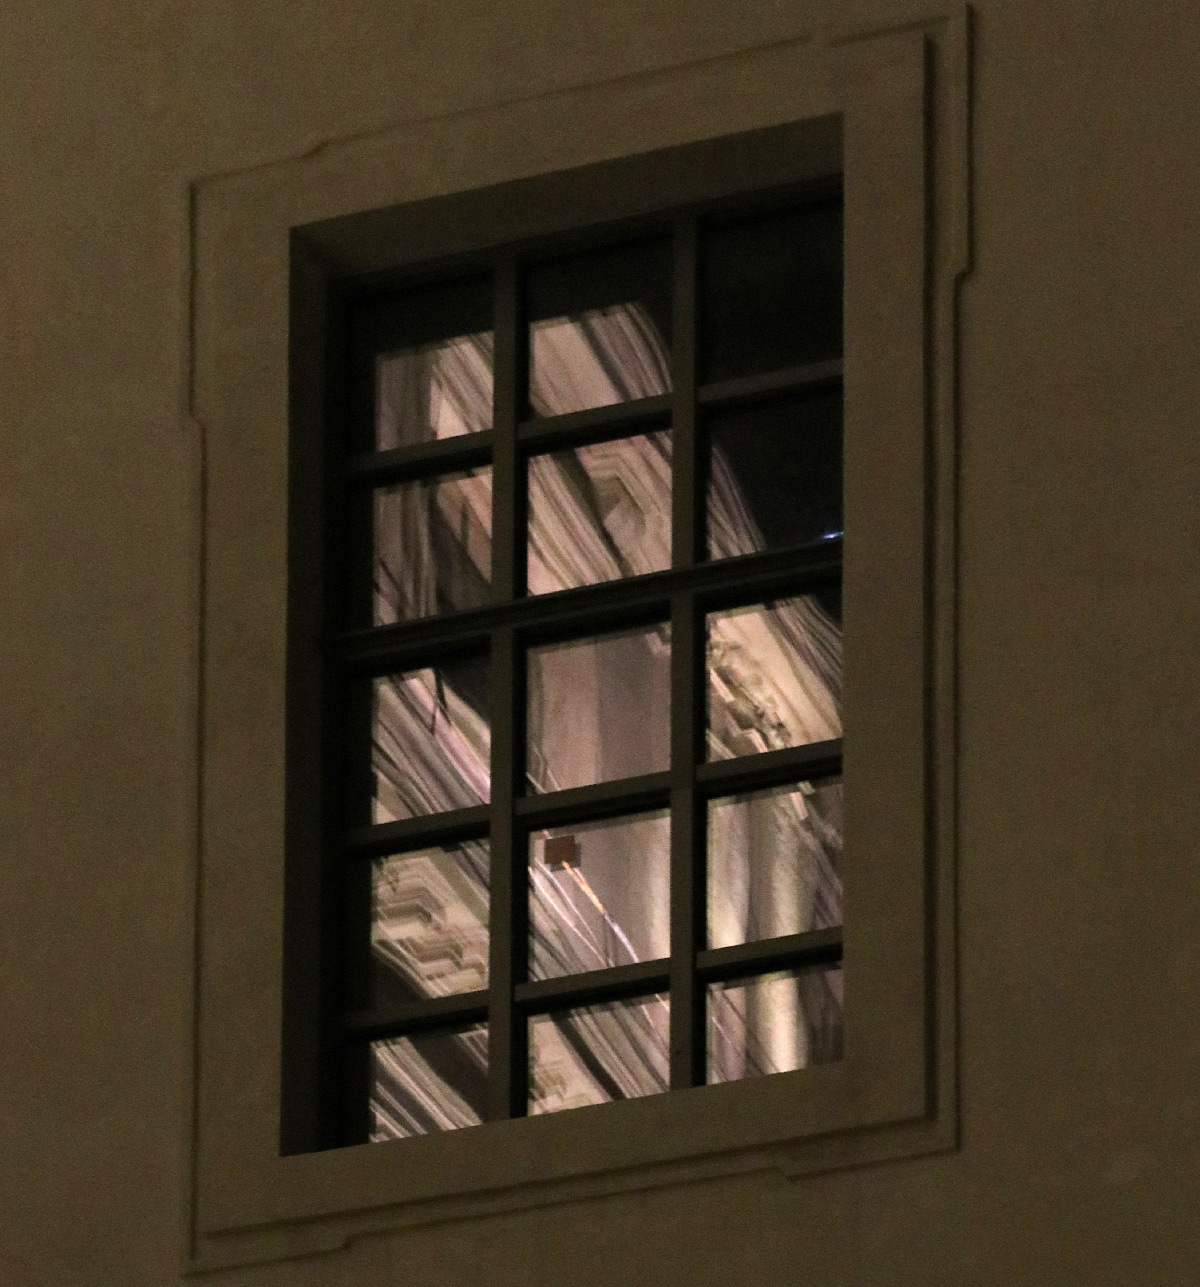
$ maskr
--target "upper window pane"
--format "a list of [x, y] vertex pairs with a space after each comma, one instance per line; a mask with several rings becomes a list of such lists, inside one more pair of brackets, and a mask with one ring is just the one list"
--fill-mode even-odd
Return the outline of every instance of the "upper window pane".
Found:
[[528, 779], [535, 791], [548, 792], [667, 770], [670, 758], [670, 653], [669, 622], [657, 626], [530, 649], [528, 656]]
[[707, 522], [709, 558], [717, 559], [837, 538], [843, 530], [842, 400], [840, 391], [802, 395], [711, 415], [705, 420], [710, 452]]
[[538, 594], [602, 582], [669, 568], [671, 563], [671, 434], [665, 431], [534, 457], [529, 464], [529, 536], [528, 585], [531, 593]]
[[351, 320], [351, 341], [355, 349], [354, 373], [356, 403], [371, 415], [357, 415], [351, 432], [353, 452], [383, 451], [484, 430], [492, 423], [493, 379], [492, 283], [489, 275], [416, 287], [359, 305]]
[[378, 356], [376, 367], [376, 449], [381, 451], [437, 439], [446, 439], [486, 429], [491, 425], [493, 385], [493, 336], [490, 331], [462, 336]]
[[376, 489], [373, 502], [374, 586], [374, 625], [384, 625], [483, 606], [489, 601], [491, 566], [491, 513], [492, 479], [489, 467]]
[[530, 320], [528, 405], [537, 416], [552, 416], [654, 396], [670, 391], [670, 251], [667, 243], [643, 243], [565, 257], [533, 266], [528, 273], [527, 300]]
[[840, 204], [831, 204], [763, 215], [714, 226], [703, 235], [701, 255], [701, 377], [705, 383], [746, 376], [841, 356], [842, 346], [842, 218]]

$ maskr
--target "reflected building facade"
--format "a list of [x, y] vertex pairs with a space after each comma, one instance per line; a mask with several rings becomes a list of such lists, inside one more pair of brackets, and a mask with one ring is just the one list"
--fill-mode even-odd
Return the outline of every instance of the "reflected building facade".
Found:
[[[664, 958], [670, 951], [670, 822], [666, 814], [648, 813], [529, 837], [529, 978], [551, 978]], [[529, 651], [527, 789], [544, 792], [664, 770], [670, 758], [670, 636], [666, 625]], [[671, 433], [663, 430], [532, 457], [528, 469], [527, 592], [536, 596], [671, 567]], [[841, 737], [841, 601], [833, 591], [707, 615], [707, 758], [713, 761]], [[709, 947], [720, 947], [841, 925], [842, 785], [834, 780], [709, 801], [707, 858]], [[489, 799], [487, 678], [449, 667], [376, 680], [373, 704], [374, 823], [473, 805]], [[401, 855], [377, 863], [371, 939], [377, 973], [400, 980], [411, 996], [436, 996], [486, 987], [488, 874], [485, 846]], [[375, 621], [381, 625], [482, 604], [490, 577], [491, 474], [476, 472], [392, 489], [376, 500]], [[668, 1088], [669, 998], [659, 996], [539, 1016], [530, 1023], [528, 1110], [536, 1113], [652, 1093]], [[534, 321], [530, 333], [530, 404], [536, 415], [551, 416], [670, 392], [669, 360], [660, 328], [640, 304]], [[798, 1068], [840, 1057], [841, 974], [837, 969], [773, 975], [708, 989], [708, 1081], [717, 1082]], [[372, 1058], [372, 1138], [379, 1140], [469, 1124], [482, 1119], [487, 1063], [486, 1029], [476, 1028], [422, 1044], [420, 1038], [375, 1043]], [[484, 430], [491, 418], [491, 336], [475, 336], [379, 359], [378, 447]], [[707, 522], [710, 558], [736, 557], [771, 547], [755, 515], [755, 498], [715, 432], [711, 436]]]

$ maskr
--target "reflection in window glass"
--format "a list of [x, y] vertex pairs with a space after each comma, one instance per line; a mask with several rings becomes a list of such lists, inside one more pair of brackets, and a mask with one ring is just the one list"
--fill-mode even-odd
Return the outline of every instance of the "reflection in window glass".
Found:
[[709, 947], [719, 948], [842, 925], [843, 895], [840, 867], [843, 841], [843, 795], [840, 781], [769, 789], [710, 801], [708, 808], [707, 915]]
[[670, 817], [665, 811], [538, 832], [531, 837], [529, 861], [530, 910], [529, 975], [535, 979], [562, 976], [668, 957], [670, 949]]
[[707, 687], [707, 756], [710, 761], [834, 739], [841, 736], [842, 638], [840, 624], [839, 596], [834, 592], [821, 597], [799, 596], [708, 615], [706, 655]]
[[491, 425], [493, 388], [493, 337], [491, 331], [462, 336], [381, 355], [376, 359], [376, 450], [386, 450], [438, 439], [446, 439], [486, 429]]
[[531, 1115], [547, 1113], [663, 1092], [669, 1085], [669, 1000], [665, 993], [653, 997], [578, 1008], [556, 1014], [537, 1016], [530, 1021], [529, 1042], [530, 1085], [528, 1110]]
[[717, 559], [833, 539], [843, 534], [842, 405], [840, 392], [805, 395], [713, 415], [705, 421], [711, 447], [707, 520], [709, 558]]
[[490, 797], [490, 728], [487, 715], [488, 667], [486, 659], [472, 659], [373, 680], [371, 708], [373, 801], [371, 821], [381, 823], [485, 803]]
[[491, 564], [491, 469], [486, 468], [378, 489], [374, 495], [374, 625], [383, 625], [479, 607], [488, 602]]
[[739, 1080], [839, 1061], [843, 1048], [843, 989], [841, 968], [795, 972], [782, 972], [708, 987], [707, 1058], [709, 1084]]
[[529, 328], [529, 406], [536, 416], [553, 416], [656, 396], [670, 391], [671, 295], [671, 248], [665, 240], [611, 245], [530, 265], [527, 281]]
[[530, 406], [537, 416], [552, 416], [651, 397], [671, 391], [669, 360], [662, 335], [649, 312], [640, 304], [631, 302], [535, 321], [530, 327]]
[[370, 1140], [375, 1143], [480, 1124], [485, 1109], [488, 1053], [487, 1025], [476, 1025], [464, 1031], [436, 1032], [372, 1043], [370, 1053]]
[[548, 792], [665, 770], [669, 767], [670, 649], [668, 622], [657, 626], [530, 649], [528, 656], [528, 780], [536, 792]]
[[670, 568], [671, 560], [671, 436], [665, 431], [534, 457], [529, 464], [529, 538], [528, 583], [530, 592], [536, 594], [593, 584]]
[[488, 985], [488, 952], [489, 874], [487, 842], [477, 841], [451, 847], [431, 848], [382, 858], [373, 862], [371, 940], [373, 971], [372, 1005], [387, 1009], [418, 1000], [482, 990]]

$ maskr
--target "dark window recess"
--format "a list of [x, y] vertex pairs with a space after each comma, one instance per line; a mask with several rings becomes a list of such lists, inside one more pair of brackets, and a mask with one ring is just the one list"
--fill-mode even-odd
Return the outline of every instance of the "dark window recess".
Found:
[[330, 825], [321, 901], [325, 923], [314, 1004], [322, 1023], [311, 1137], [296, 1148], [381, 1141], [802, 1068], [840, 1058], [842, 1023], [841, 549], [842, 528], [841, 209], [838, 187], [828, 183], [496, 253], [412, 284], [348, 283], [339, 288], [330, 406], [323, 755]]

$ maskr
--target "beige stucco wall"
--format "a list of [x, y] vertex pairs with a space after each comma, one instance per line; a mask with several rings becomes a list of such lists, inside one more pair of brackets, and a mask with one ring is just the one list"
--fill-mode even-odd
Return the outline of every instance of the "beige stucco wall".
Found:
[[[213, 1275], [220, 1284], [808, 1283], [841, 1287], [1016, 1284], [1179, 1285], [1200, 1282], [1200, 1027], [1196, 1021], [1200, 953], [1198, 604], [1200, 456], [1200, 220], [1200, 23], [1191, 4], [986, 1], [975, 9], [975, 269], [963, 292], [961, 397], [961, 1150], [940, 1156], [803, 1179], [734, 1178], [361, 1240], [343, 1254]], [[0, 1061], [0, 1283], [161, 1285], [177, 1281], [184, 1186], [191, 866], [195, 849], [200, 460], [187, 397], [188, 183], [392, 123], [639, 73], [801, 35], [817, 20], [881, 21], [898, 6], [787, 0], [611, 0], [459, 0], [285, 4], [272, 0], [59, 5], [11, 0], [0, 9]]]

